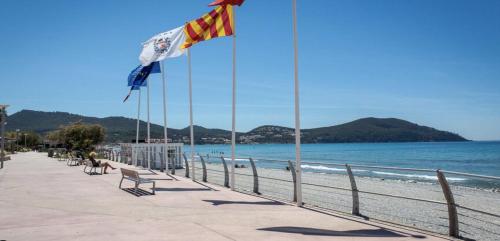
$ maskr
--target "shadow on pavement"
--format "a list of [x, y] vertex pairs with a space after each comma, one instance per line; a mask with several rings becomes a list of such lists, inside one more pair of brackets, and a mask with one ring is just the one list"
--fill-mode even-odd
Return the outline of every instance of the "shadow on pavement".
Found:
[[155, 188], [155, 191], [170, 191], [174, 192], [191, 191], [212, 191], [212, 189], [206, 188]]
[[[135, 188], [122, 188], [122, 190], [128, 193], [138, 197], [145, 196], [150, 196], [154, 195], [152, 193], [142, 189], [138, 188], [136, 193], [136, 191]], [[157, 190], [156, 188], [155, 190]]]
[[[283, 227], [277, 227], [261, 228], [256, 230], [265, 231], [288, 233], [307, 235], [320, 236], [335, 236], [358, 237], [407, 237], [399, 233], [384, 229], [366, 229], [352, 230], [340, 231], [332, 230], [301, 227], [281, 226]], [[408, 235], [414, 238], [418, 238], [422, 239], [426, 236], [420, 235]]]
[[275, 201], [257, 201], [253, 202], [249, 201], [237, 201], [219, 200], [203, 200], [203, 201], [212, 203], [212, 205], [216, 206], [220, 205], [229, 204], [248, 205], [283, 205], [285, 204]]

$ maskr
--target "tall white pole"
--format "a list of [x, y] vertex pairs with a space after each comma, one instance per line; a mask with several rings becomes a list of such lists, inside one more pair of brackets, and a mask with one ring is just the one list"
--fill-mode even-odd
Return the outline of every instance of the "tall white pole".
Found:
[[231, 144], [232, 142], [231, 151], [231, 190], [235, 191], [235, 153], [236, 135], [235, 131], [236, 125], [236, 73], [236, 36], [235, 9], [233, 8], [232, 22], [233, 22], [233, 59], [232, 80], [232, 129]]
[[149, 79], [145, 80], [147, 81], [147, 145], [146, 149], [147, 159], [147, 168], [150, 169], [150, 86]]
[[192, 173], [192, 177], [193, 181], [196, 180], [195, 175], [195, 171], [194, 152], [195, 154], [194, 145], [194, 138], [193, 117], [192, 96], [192, 81], [191, 56], [191, 52], [189, 48], [188, 51], [188, 61], [189, 81], [189, 102], [190, 122], [190, 141], [191, 153]]
[[6, 112], [6, 107], [8, 106], [4, 106], [0, 105], [0, 120], [1, 138], [0, 157], [0, 169], [2, 169], [4, 168], [5, 150], [5, 130]]
[[[164, 61], [161, 61], [161, 73], [163, 85], [163, 108], [164, 128], [164, 158], [166, 162], [166, 168], [165, 173], [168, 175], [169, 168], [168, 167], [169, 162], [168, 157], [168, 147], [167, 128], [167, 118], [166, 89], [166, 83], [165, 72]], [[172, 168], [176, 168], [173, 165], [175, 164], [172, 164]]]
[[[139, 86], [138, 95], [138, 105], [136, 130], [136, 139], [135, 143], [138, 144], [139, 142], [140, 123], [140, 116], [141, 98], [141, 90]], [[137, 156], [138, 158], [137, 146], [133, 151], [135, 155], [135, 162], [132, 164], [137, 165]]]
[[192, 180], [194, 181], [196, 180], [195, 175], [195, 171], [194, 152], [195, 154], [194, 147], [194, 139], [193, 118], [192, 97], [192, 87], [191, 56], [191, 52], [189, 48], [187, 49], [188, 61], [188, 67], [189, 97], [189, 103], [190, 123], [190, 143], [191, 151], [190, 156], [191, 156], [192, 176]]
[[296, 153], [296, 179], [297, 201], [297, 206], [302, 206], [302, 192], [301, 185], [302, 187], [301, 174], [301, 142], [300, 119], [299, 92], [298, 64], [298, 54], [297, 25], [296, 4], [296, 0], [292, 0], [293, 10], [292, 8], [293, 14], [293, 25], [294, 47], [294, 75], [295, 97], [295, 137], [296, 147], [295, 145]]

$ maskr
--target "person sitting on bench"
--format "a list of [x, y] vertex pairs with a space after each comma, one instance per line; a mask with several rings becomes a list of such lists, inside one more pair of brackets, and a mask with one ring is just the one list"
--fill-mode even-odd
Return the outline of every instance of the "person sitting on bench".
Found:
[[89, 159], [94, 167], [104, 167], [104, 174], [108, 174], [107, 172], [107, 168], [109, 167], [113, 170], [115, 170], [116, 169], [107, 162], [101, 163], [101, 161], [96, 161], [95, 158], [96, 154], [95, 152], [91, 152], [89, 155]]

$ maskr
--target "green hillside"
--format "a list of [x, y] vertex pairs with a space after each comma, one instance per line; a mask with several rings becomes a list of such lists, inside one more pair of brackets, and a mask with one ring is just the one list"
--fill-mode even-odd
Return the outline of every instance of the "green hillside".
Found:
[[[404, 120], [393, 118], [364, 118], [340, 125], [302, 130], [302, 143], [335, 143], [358, 142], [419, 142], [442, 141], [468, 141], [459, 135], [425, 126], [421, 126]], [[17, 129], [24, 131], [34, 131], [43, 135], [64, 125], [76, 122], [80, 122], [92, 124], [99, 124], [106, 128], [106, 143], [129, 142], [135, 138], [136, 119], [121, 117], [109, 117], [103, 118], [89, 117], [63, 112], [45, 112], [29, 110], [23, 110], [8, 117], [7, 131], [13, 131]], [[244, 133], [237, 133], [238, 143], [294, 143], [294, 129], [280, 126], [265, 125]], [[231, 131], [219, 129], [210, 129], [194, 125], [195, 143], [200, 144], [220, 144], [229, 143], [231, 136]], [[181, 129], [168, 129], [168, 136], [175, 142], [189, 143], [189, 127]], [[151, 124], [151, 137], [157, 139], [163, 138], [163, 126]], [[146, 136], [146, 123], [141, 120], [141, 137]]]

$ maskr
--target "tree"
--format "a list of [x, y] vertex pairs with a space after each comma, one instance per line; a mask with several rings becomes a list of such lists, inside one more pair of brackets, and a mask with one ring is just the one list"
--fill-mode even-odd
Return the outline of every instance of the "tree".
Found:
[[[42, 143], [42, 139], [41, 136], [34, 132], [25, 132], [17, 133], [13, 131], [6, 133], [6, 138], [9, 139], [13, 139], [16, 141], [11, 143], [16, 145], [16, 147], [23, 147], [26, 145], [27, 148], [34, 148], [38, 146], [38, 145]], [[13, 145], [10, 149], [14, 149]]]
[[26, 146], [28, 148], [32, 148], [36, 147], [40, 144], [42, 143], [41, 138], [37, 133], [33, 132], [26, 132], [24, 133], [20, 133], [19, 135], [19, 139], [17, 142], [18, 146], [22, 146], [22, 147]]
[[66, 148], [70, 150], [80, 150], [85, 152], [89, 152], [92, 148], [94, 146], [101, 143], [104, 139], [105, 135], [105, 129], [100, 125], [96, 124], [92, 125], [80, 123], [77, 123], [62, 127], [57, 133], [52, 133], [48, 136], [54, 139], [65, 144]]

